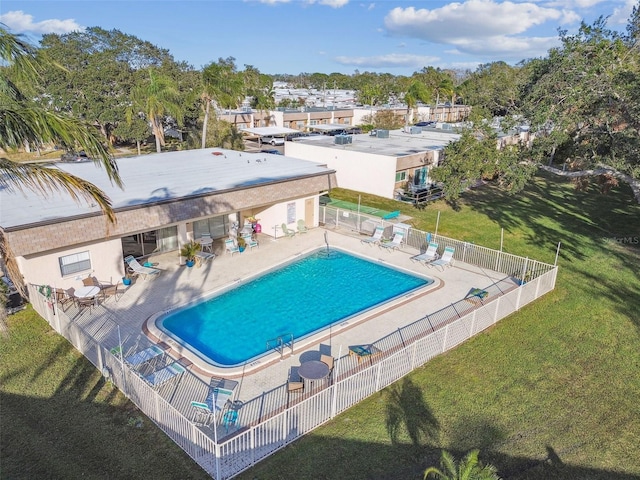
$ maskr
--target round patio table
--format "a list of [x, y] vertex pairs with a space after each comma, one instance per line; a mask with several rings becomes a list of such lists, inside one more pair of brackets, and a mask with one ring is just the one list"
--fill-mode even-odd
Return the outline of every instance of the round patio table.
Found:
[[74, 295], [78, 298], [92, 298], [96, 296], [100, 291], [100, 288], [96, 286], [86, 286], [77, 289], [74, 291]]
[[325, 363], [321, 361], [317, 360], [313, 360], [302, 363], [298, 369], [299, 376], [303, 379], [311, 382], [324, 379], [329, 375], [330, 371], [329, 366]]

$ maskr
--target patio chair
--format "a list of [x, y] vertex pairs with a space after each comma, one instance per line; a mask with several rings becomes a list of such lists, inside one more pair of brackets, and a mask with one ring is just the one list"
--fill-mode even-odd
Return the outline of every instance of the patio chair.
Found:
[[305, 224], [304, 220], [300, 219], [297, 223], [297, 229], [298, 233], [302, 234], [303, 233], [307, 233], [308, 231], [308, 229]]
[[70, 304], [68, 303], [75, 304], [74, 289], [72, 288], [66, 290], [58, 289], [55, 290], [55, 295], [56, 301], [62, 308], [64, 312], [65, 309], [65, 305]]
[[155, 344], [145, 349], [134, 354], [128, 356], [124, 358], [124, 361], [131, 366], [135, 366], [140, 365], [153, 359], [163, 354], [165, 352]]
[[192, 419], [193, 423], [197, 425], [210, 426], [215, 419], [215, 415], [213, 411], [207, 403], [191, 401], [191, 406], [194, 410], [193, 418]]
[[102, 286], [101, 291], [104, 302], [109, 297], [113, 296], [117, 302], [119, 298], [124, 292], [118, 288], [121, 282], [118, 282], [114, 285], [106, 285]]
[[84, 309], [89, 308], [89, 312], [95, 305], [96, 307], [96, 302], [95, 298], [77, 298], [77, 296], [75, 300], [80, 314]]
[[404, 236], [405, 235], [401, 232], [396, 232], [393, 237], [391, 241], [387, 242], [382, 242], [378, 243], [379, 247], [385, 248], [386, 249], [390, 251], [393, 250], [399, 249], [403, 240]]
[[233, 256], [234, 253], [239, 253], [240, 251], [238, 247], [233, 239], [230, 238], [225, 240], [225, 251]]
[[199, 267], [204, 263], [215, 258], [217, 256], [213, 253], [206, 252], [202, 251], [198, 251], [200, 252], [195, 253], [195, 257], [196, 265]]
[[296, 233], [295, 230], [289, 229], [285, 223], [282, 223], [281, 227], [284, 234], [290, 238], [294, 237]]
[[230, 410], [225, 412], [222, 418], [222, 423], [225, 428], [225, 433], [229, 433], [230, 428], [237, 426], [239, 418], [239, 412], [236, 410]]
[[148, 383], [152, 388], [156, 389], [171, 380], [178, 377], [187, 371], [178, 362], [174, 362], [158, 370], [157, 370], [148, 375], [142, 377], [144, 381]]
[[452, 266], [453, 260], [453, 255], [455, 251], [455, 247], [446, 247], [443, 254], [441, 258], [432, 262], [428, 263], [427, 266], [432, 267], [441, 267], [443, 272], [445, 268]]
[[243, 234], [242, 237], [245, 240], [246, 246], [250, 248], [250, 250], [254, 248], [255, 247], [259, 247], [259, 243], [255, 240], [253, 238], [251, 234]]
[[422, 254], [411, 257], [412, 261], [422, 262], [426, 264], [433, 261], [437, 259], [438, 257], [437, 251], [438, 245], [437, 243], [429, 243], [427, 250]]
[[371, 237], [363, 239], [361, 239], [361, 243], [368, 244], [375, 244], [381, 241], [384, 232], [384, 228], [381, 226], [376, 226], [374, 231]]
[[332, 371], [334, 367], [334, 357], [333, 357], [329, 355], [323, 355], [325, 354], [321, 355], [320, 361], [328, 365], [330, 374], [331, 374]]
[[215, 407], [215, 411], [222, 411], [227, 405], [231, 403], [231, 399], [233, 395], [233, 390], [229, 389], [221, 388], [217, 387], [212, 389], [206, 401], [207, 404], [212, 411]]
[[202, 232], [201, 237], [199, 242], [203, 251], [207, 249], [209, 253], [213, 253], [212, 249], [213, 247], [213, 241], [212, 237], [210, 233], [203, 233]]
[[155, 277], [160, 274], [161, 270], [151, 267], [146, 267], [140, 264], [131, 254], [124, 259], [127, 264], [130, 271], [135, 274], [142, 275], [145, 280], [147, 276]]
[[287, 381], [287, 393], [302, 393], [304, 390], [304, 383], [301, 378], [297, 374], [294, 378], [294, 372], [293, 368], [290, 372], [289, 377]]

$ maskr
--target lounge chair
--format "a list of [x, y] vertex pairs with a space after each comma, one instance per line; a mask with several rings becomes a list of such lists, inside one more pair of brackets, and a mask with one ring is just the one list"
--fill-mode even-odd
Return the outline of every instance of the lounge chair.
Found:
[[403, 240], [404, 236], [403, 232], [395, 232], [395, 233], [391, 241], [387, 242], [379, 242], [378, 245], [389, 250], [394, 250], [399, 249]]
[[125, 258], [125, 262], [127, 263], [128, 267], [131, 272], [136, 274], [141, 275], [146, 279], [147, 275], [148, 276], [156, 277], [155, 276], [160, 274], [161, 270], [151, 267], [147, 267], [140, 265], [138, 261], [134, 257], [130, 255]]
[[363, 239], [361, 239], [361, 243], [370, 244], [375, 244], [380, 242], [382, 238], [384, 232], [384, 228], [381, 226], [376, 226], [374, 231], [371, 237]]
[[443, 254], [441, 258], [432, 262], [428, 263], [427, 266], [432, 267], [441, 267], [444, 272], [445, 267], [452, 266], [453, 259], [453, 255], [455, 251], [455, 247], [446, 247]]
[[156, 345], [152, 345], [152, 346], [124, 358], [125, 362], [132, 366], [140, 365], [153, 359], [163, 354], [165, 352]]
[[215, 411], [222, 411], [230, 402], [233, 395], [233, 390], [221, 388], [218, 387], [211, 390], [208, 398], [207, 399], [207, 403], [212, 411], [215, 407]]
[[216, 254], [202, 251], [198, 251], [195, 255], [196, 266], [200, 266], [204, 263], [215, 258]]
[[427, 250], [423, 253], [410, 258], [411, 260], [425, 263], [426, 264], [431, 262], [437, 259], [438, 257], [437, 251], [438, 245], [437, 243], [429, 243]]
[[250, 250], [254, 248], [255, 247], [259, 247], [259, 243], [255, 240], [253, 239], [251, 234], [243, 234], [242, 237], [245, 240], [246, 246], [250, 248]]
[[207, 403], [192, 401], [191, 406], [194, 410], [194, 414], [192, 420], [194, 424], [199, 425], [210, 426], [215, 419], [214, 413], [210, 407]]
[[480, 303], [484, 303], [483, 300], [489, 295], [488, 291], [478, 288], [472, 288], [469, 292], [465, 297], [464, 300], [474, 304]]
[[233, 255], [234, 253], [238, 253], [240, 252], [239, 247], [238, 247], [233, 239], [230, 238], [225, 240], [225, 251], [232, 254]]
[[295, 230], [289, 229], [285, 223], [282, 223], [281, 227], [284, 234], [289, 237], [291, 238], [294, 237], [296, 233]]
[[300, 219], [297, 223], [297, 229], [298, 233], [303, 234], [301, 233], [306, 233], [308, 232], [308, 228], [306, 226], [304, 222], [304, 220]]
[[148, 384], [154, 388], [158, 388], [162, 385], [171, 380], [183, 374], [186, 370], [178, 362], [174, 362], [156, 371], [155, 371], [148, 375], [142, 377]]

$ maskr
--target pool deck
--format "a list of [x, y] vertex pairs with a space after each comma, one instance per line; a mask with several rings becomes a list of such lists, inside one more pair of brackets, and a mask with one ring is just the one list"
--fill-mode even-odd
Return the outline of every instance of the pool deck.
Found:
[[[303, 361], [318, 359], [322, 353], [345, 359], [336, 363], [336, 372], [357, 366], [356, 357], [348, 357], [350, 345], [376, 344], [384, 353], [386, 342], [401, 328], [417, 320], [457, 303], [468, 309], [481, 307], [481, 302], [461, 302], [473, 288], [488, 289], [492, 292], [504, 292], [515, 287], [514, 283], [504, 275], [459, 262], [443, 270], [412, 261], [411, 257], [419, 253], [411, 247], [393, 251], [362, 243], [358, 234], [348, 230], [330, 230], [315, 228], [291, 238], [273, 238], [261, 235], [259, 248], [233, 255], [223, 252], [221, 241], [217, 246], [217, 257], [199, 267], [188, 268], [180, 265], [177, 252], [152, 257], [163, 272], [155, 279], [137, 278], [118, 299], [109, 298], [91, 310], [85, 309], [80, 313], [71, 306], [66, 313], [108, 349], [119, 346], [118, 329], [125, 355], [144, 349], [158, 340], [146, 328], [147, 321], [158, 312], [172, 309], [201, 297], [204, 293], [223, 288], [325, 244], [325, 231], [330, 245], [437, 280], [433, 288], [424, 294], [402, 299], [392, 308], [381, 308], [372, 313], [368, 318], [316, 336], [310, 341], [294, 343], [294, 351], [286, 349], [283, 357], [277, 353], [251, 368], [239, 368], [228, 374], [216, 374], [200, 368], [174, 343], [160, 344], [168, 350], [163, 363], [178, 359], [188, 370], [177, 382], [169, 382], [158, 389], [159, 394], [190, 418], [190, 401], [203, 401], [214, 386], [234, 387], [234, 399], [243, 403], [239, 427], [258, 421], [266, 415], [284, 408], [290, 399], [285, 387], [291, 371], [296, 371]], [[228, 314], [238, 318], [250, 314], [260, 305], [247, 305], [245, 310]], [[219, 432], [219, 439], [228, 433]], [[151, 364], [144, 368], [158, 368]], [[307, 392], [293, 396], [299, 398]]]

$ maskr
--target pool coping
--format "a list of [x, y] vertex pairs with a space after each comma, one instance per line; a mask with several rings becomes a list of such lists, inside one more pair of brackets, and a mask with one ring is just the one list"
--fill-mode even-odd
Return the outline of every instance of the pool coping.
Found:
[[232, 379], [250, 375], [303, 351], [334, 335], [338, 334], [437, 290], [444, 286], [444, 281], [437, 277], [418, 273], [390, 263], [378, 258], [374, 258], [344, 247], [338, 249], [360, 258], [398, 270], [411, 275], [432, 280], [429, 284], [412, 290], [364, 311], [363, 313], [351, 316], [337, 324], [331, 324], [315, 333], [294, 341], [294, 347], [282, 353], [276, 352], [266, 353], [248, 363], [226, 367], [213, 365], [160, 329], [156, 324], [157, 319], [162, 316], [229, 290], [240, 284], [248, 282], [274, 269], [286, 265], [319, 249], [318, 245], [290, 256], [278, 263], [254, 272], [249, 276], [235, 279], [215, 289], [208, 291], [177, 306], [154, 313], [143, 323], [142, 330], [147, 337], [164, 348], [165, 352], [175, 357], [184, 366], [201, 375]]

